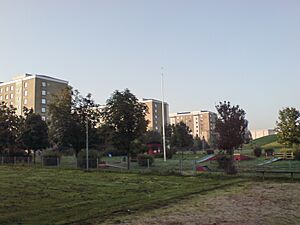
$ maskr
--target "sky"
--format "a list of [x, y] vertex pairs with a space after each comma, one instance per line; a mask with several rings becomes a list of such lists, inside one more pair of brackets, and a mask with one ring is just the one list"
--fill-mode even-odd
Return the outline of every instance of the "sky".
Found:
[[161, 76], [162, 70], [164, 75], [164, 94], [172, 112], [207, 110], [216, 111], [215, 106], [221, 101], [229, 101], [245, 110], [250, 129], [274, 128], [278, 115], [278, 111], [286, 107], [300, 107], [300, 0], [294, 0], [146, 0], [0, 0], [0, 81], [9, 81], [13, 76], [23, 73], [43, 74], [66, 80], [83, 94], [91, 93], [98, 104], [104, 104], [114, 91], [128, 89], [139, 98], [148, 98], [161, 99]]

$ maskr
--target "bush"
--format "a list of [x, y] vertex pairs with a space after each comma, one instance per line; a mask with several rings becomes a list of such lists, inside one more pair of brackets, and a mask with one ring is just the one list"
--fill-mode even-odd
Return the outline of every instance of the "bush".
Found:
[[262, 149], [259, 147], [255, 147], [253, 150], [253, 152], [256, 157], [260, 157], [262, 154]]
[[208, 155], [214, 154], [214, 150], [212, 149], [207, 149], [206, 152]]
[[149, 166], [151, 166], [152, 165], [154, 161], [154, 157], [150, 155], [144, 154], [139, 154], [137, 157], [138, 164], [141, 166], [148, 166], [148, 160], [149, 162]]
[[234, 161], [233, 156], [224, 154], [220, 154], [218, 155], [217, 156], [217, 160], [219, 167], [219, 169], [223, 169], [227, 174], [235, 174], [237, 173], [237, 169]]
[[164, 158], [164, 154], [162, 153], [158, 153], [153, 155], [155, 159], [156, 158]]
[[49, 150], [42, 152], [43, 161], [43, 165], [48, 166], [58, 166], [60, 161], [61, 155], [58, 151]]
[[272, 148], [266, 148], [268, 149], [264, 149], [265, 155], [268, 156], [273, 156], [274, 154], [274, 149]]
[[177, 152], [175, 148], [172, 148], [168, 149], [168, 147], [166, 152], [167, 156], [167, 159], [172, 159], [173, 155], [177, 153], [175, 152]]
[[[100, 161], [100, 155], [99, 151], [95, 150], [89, 150], [89, 168], [97, 168], [97, 158], [99, 163]], [[80, 168], [86, 168], [86, 151], [80, 151], [77, 156], [77, 166]]]

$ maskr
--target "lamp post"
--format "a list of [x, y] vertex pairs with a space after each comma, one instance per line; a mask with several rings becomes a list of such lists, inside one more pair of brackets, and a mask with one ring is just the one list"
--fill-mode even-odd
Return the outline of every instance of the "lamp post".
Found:
[[89, 150], [88, 143], [89, 145], [88, 141], [89, 143], [88, 134], [89, 136], [88, 129], [88, 116], [86, 119], [86, 169], [88, 172], [89, 168]]
[[[163, 144], [164, 158], [165, 163], [166, 161], [166, 146], [165, 129], [165, 116], [164, 99], [164, 75], [162, 70], [161, 77], [161, 83], [162, 99], [162, 125], [163, 133], [162, 131], [163, 135]], [[161, 69], [163, 70], [163, 66]]]

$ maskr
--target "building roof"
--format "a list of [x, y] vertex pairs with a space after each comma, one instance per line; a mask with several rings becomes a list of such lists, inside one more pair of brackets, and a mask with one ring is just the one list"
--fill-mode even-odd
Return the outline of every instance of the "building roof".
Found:
[[25, 73], [14, 77], [13, 78], [11, 81], [5, 82], [0, 82], [0, 85], [5, 85], [14, 83], [21, 80], [27, 80], [31, 79], [38, 78], [42, 79], [56, 82], [61, 83], [68, 84], [68, 81], [67, 81], [60, 79], [44, 75], [32, 74]]

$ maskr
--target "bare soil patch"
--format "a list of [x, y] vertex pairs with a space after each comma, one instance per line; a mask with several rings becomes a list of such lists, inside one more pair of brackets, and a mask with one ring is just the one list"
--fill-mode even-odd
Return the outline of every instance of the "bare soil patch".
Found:
[[160, 224], [167, 225], [235, 225], [243, 224], [244, 225], [259, 225], [272, 224], [276, 225], [287, 224], [300, 224], [300, 183], [287, 183], [265, 182], [254, 182], [211, 192], [199, 195], [195, 195], [190, 198], [165, 207], [156, 209], [143, 213], [133, 214], [114, 221], [108, 222], [104, 224], [122, 224], [145, 225], [151, 224], [156, 225]]

